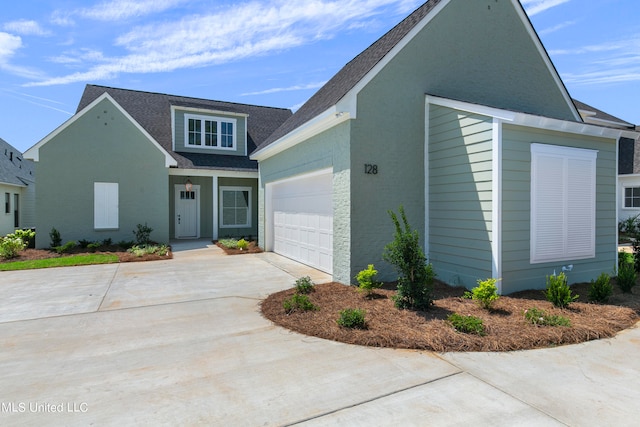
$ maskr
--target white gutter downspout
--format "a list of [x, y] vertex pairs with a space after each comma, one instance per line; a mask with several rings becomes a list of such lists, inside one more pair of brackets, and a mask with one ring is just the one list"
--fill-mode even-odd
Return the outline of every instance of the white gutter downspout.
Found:
[[[501, 119], [493, 118], [492, 141], [492, 237], [491, 241], [492, 259], [492, 277], [497, 279], [502, 279], [502, 149], [503, 123]], [[498, 290], [498, 294], [502, 294], [502, 281], [500, 280], [496, 284]]]

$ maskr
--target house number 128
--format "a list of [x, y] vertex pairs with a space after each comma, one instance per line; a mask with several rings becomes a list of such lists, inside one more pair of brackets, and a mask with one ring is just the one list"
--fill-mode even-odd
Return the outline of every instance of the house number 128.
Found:
[[376, 164], [365, 164], [365, 174], [374, 174], [374, 175], [378, 173], [378, 165]]

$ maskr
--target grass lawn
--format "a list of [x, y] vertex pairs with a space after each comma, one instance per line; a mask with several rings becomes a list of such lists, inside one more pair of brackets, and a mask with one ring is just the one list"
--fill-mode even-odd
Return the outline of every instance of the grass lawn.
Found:
[[119, 257], [114, 254], [81, 254], [79, 255], [75, 255], [63, 257], [39, 259], [0, 263], [0, 271], [8, 271], [47, 268], [56, 267], [101, 264], [115, 263], [119, 262]]

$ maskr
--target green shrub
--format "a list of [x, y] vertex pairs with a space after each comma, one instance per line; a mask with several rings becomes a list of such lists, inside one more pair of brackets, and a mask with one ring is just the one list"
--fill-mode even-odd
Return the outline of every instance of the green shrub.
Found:
[[100, 248], [103, 245], [99, 242], [92, 242], [87, 245], [86, 244], [86, 248], [93, 252], [94, 251]]
[[366, 312], [364, 309], [346, 309], [340, 311], [340, 315], [337, 321], [338, 325], [348, 328], [355, 329], [367, 329], [365, 318]]
[[23, 240], [19, 237], [10, 234], [5, 237], [0, 237], [0, 258], [7, 259], [15, 258], [22, 249], [23, 251], [26, 246]]
[[428, 310], [433, 303], [433, 282], [435, 275], [432, 266], [428, 264], [422, 248], [419, 243], [419, 232], [411, 230], [402, 205], [399, 210], [402, 221], [402, 227], [395, 213], [389, 210], [389, 214], [394, 224], [395, 228], [394, 240], [385, 246], [383, 258], [394, 266], [399, 275], [396, 295], [393, 298], [396, 307], [418, 310]]
[[102, 243], [103, 246], [111, 246], [112, 244], [112, 238], [107, 238], [103, 239], [101, 243]]
[[148, 226], [145, 221], [145, 225], [137, 224], [136, 228], [133, 232], [135, 236], [135, 243], [138, 245], [146, 245], [151, 244], [150, 235], [153, 230], [152, 228]]
[[482, 319], [474, 316], [469, 316], [461, 315], [457, 313], [453, 313], [446, 318], [456, 330], [460, 332], [479, 335], [482, 336], [486, 335]]
[[311, 293], [314, 289], [314, 284], [309, 276], [305, 276], [298, 279], [297, 279], [295, 283], [296, 291], [299, 294], [307, 294]]
[[563, 326], [570, 327], [571, 325], [570, 320], [567, 318], [562, 316], [552, 315], [547, 314], [544, 310], [540, 310], [536, 308], [532, 308], [524, 311], [524, 316], [527, 321], [535, 325], [552, 326]]
[[77, 246], [77, 242], [73, 241], [68, 241], [63, 245], [57, 246], [54, 248], [56, 252], [60, 254], [69, 252], [74, 248]]
[[479, 279], [477, 280], [478, 286], [472, 289], [471, 294], [471, 298], [477, 301], [480, 306], [485, 309], [490, 310], [494, 302], [500, 298], [497, 292], [497, 288], [495, 284], [497, 283], [498, 279], [493, 278], [489, 278], [483, 281]]
[[624, 252], [618, 252], [618, 264], [619, 268], [622, 264], [627, 264], [633, 266], [635, 265], [635, 262], [634, 257], [632, 253]]
[[554, 306], [562, 308], [566, 308], [574, 301], [579, 298], [579, 295], [573, 295], [571, 290], [567, 283], [567, 278], [563, 271], [558, 275], [546, 276], [546, 285], [545, 295], [547, 300], [553, 303]]
[[78, 245], [83, 249], [88, 247], [89, 245], [90, 244], [94, 242], [84, 239], [82, 239], [78, 241]]
[[613, 288], [610, 282], [610, 276], [606, 273], [602, 272], [595, 281], [592, 280], [588, 290], [588, 297], [589, 301], [597, 302], [602, 303], [607, 302], [609, 298], [613, 292]]
[[138, 257], [149, 254], [154, 254], [162, 256], [166, 256], [169, 250], [167, 245], [134, 245], [126, 251], [131, 253]]
[[50, 238], [50, 247], [54, 248], [62, 245], [62, 241], [60, 233], [56, 228], [52, 228], [49, 234]]
[[218, 240], [218, 243], [225, 247], [229, 249], [237, 249], [238, 247], [238, 241], [237, 239], [229, 238], [224, 238], [226, 239], [222, 239]]
[[618, 226], [619, 232], [625, 234], [629, 235], [633, 235], [637, 234], [640, 228], [640, 214], [638, 215], [619, 221]]
[[249, 246], [249, 244], [245, 239], [241, 239], [237, 241], [237, 247], [241, 250], [247, 250]]
[[291, 297], [283, 301], [283, 307], [286, 313], [289, 314], [296, 311], [311, 311], [318, 310], [318, 307], [312, 303], [307, 295], [303, 295], [296, 293]]
[[381, 287], [382, 283], [375, 280], [378, 272], [375, 268], [373, 264], [369, 264], [367, 269], [361, 271], [356, 275], [356, 279], [359, 285], [359, 290], [365, 292], [370, 296], [374, 290]]
[[[29, 247], [33, 248], [35, 245], [34, 246], [35, 240], [35, 231], [28, 229], [16, 229], [12, 236], [20, 238], [24, 243], [25, 247]], [[8, 235], [7, 237], [8, 237], [12, 235]]]
[[617, 283], [621, 290], [625, 293], [631, 293], [631, 289], [636, 285], [637, 281], [637, 274], [634, 266], [627, 264], [623, 264], [618, 267]]

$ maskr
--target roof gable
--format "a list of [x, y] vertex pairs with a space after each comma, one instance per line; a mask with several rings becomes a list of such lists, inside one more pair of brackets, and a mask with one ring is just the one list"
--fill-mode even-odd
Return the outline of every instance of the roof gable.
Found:
[[24, 187], [34, 182], [34, 167], [33, 162], [24, 158], [20, 152], [14, 147], [0, 137], [0, 183]]
[[25, 152], [25, 157], [32, 159], [37, 162], [39, 159], [39, 149], [46, 144], [82, 117], [91, 111], [96, 106], [100, 103], [105, 100], [110, 103], [132, 123], [165, 157], [165, 167], [176, 166], [177, 162], [172, 157], [153, 137], [149, 132], [138, 123], [122, 106], [107, 93], [105, 92], [83, 108], [81, 109], [72, 117], [51, 133]]
[[221, 154], [201, 154], [177, 152], [173, 151], [172, 108], [185, 109], [192, 109], [233, 113], [247, 116], [247, 152], [251, 152], [288, 118], [293, 114], [289, 109], [259, 106], [157, 93], [115, 88], [93, 85], [87, 85], [80, 101], [78, 108], [80, 110], [106, 92], [123, 107], [158, 143], [165, 150], [172, 156], [179, 168], [208, 168], [238, 170], [257, 170], [257, 162], [251, 160], [246, 156], [229, 156]]
[[[580, 117], [535, 31], [519, 2], [515, 0], [505, 2], [456, 0], [429, 0], [346, 65], [317, 92], [288, 120], [257, 149], [261, 151], [269, 145], [290, 134], [322, 114], [343, 112], [345, 108], [352, 118], [356, 118], [357, 93], [364, 87], [411, 42], [428, 27], [432, 34], [424, 39], [424, 44], [437, 51], [442, 66], [432, 75], [425, 76], [424, 92], [475, 103], [483, 103], [493, 107], [518, 110], [565, 120], [581, 121]], [[544, 81], [545, 93], [553, 93], [552, 99], [543, 99], [539, 92], [541, 88], [531, 84], [525, 75], [517, 75], [530, 69], [531, 57], [536, 63], [536, 68]], [[517, 32], [524, 45], [525, 54], [518, 52], [519, 64], [501, 63], [493, 58], [512, 56], [513, 31]], [[477, 92], [465, 90], [450, 72], [456, 70], [461, 77], [471, 81], [481, 80], [476, 84]], [[483, 41], [483, 47], [489, 47], [488, 55], [481, 57], [466, 43]], [[505, 85], [501, 95], [492, 97], [490, 93]], [[513, 101], [505, 104], [504, 99], [508, 93]], [[519, 93], [512, 94], [515, 87]]]

